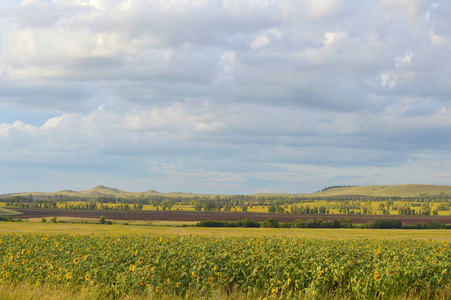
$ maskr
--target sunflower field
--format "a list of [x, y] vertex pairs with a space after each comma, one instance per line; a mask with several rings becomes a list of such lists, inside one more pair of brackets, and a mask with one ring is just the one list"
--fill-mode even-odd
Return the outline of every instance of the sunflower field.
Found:
[[237, 290], [263, 298], [319, 298], [323, 295], [346, 295], [351, 299], [388, 298], [407, 292], [425, 298], [432, 298], [435, 292], [451, 284], [451, 252], [449, 243], [429, 240], [374, 240], [368, 239], [354, 240], [269, 237], [238, 237], [176, 236], [60, 235], [25, 235], [7, 234], [0, 236], [0, 284], [14, 285], [23, 282], [33, 285], [52, 285], [67, 289], [81, 289], [100, 288], [105, 295], [115, 299], [126, 295], [144, 295], [150, 291], [155, 295], [161, 294], [182, 296], [189, 290]]

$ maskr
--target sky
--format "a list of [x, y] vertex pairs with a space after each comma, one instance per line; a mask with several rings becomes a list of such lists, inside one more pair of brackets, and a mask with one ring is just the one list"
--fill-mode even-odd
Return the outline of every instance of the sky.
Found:
[[405, 0], [140, 0], [1, 0], [0, 8], [0, 193], [29, 192], [55, 192], [63, 189], [86, 190], [99, 184], [127, 191], [144, 191], [236, 194], [263, 193], [310, 193], [332, 185], [415, 184], [450, 185], [451, 178], [451, 1]]

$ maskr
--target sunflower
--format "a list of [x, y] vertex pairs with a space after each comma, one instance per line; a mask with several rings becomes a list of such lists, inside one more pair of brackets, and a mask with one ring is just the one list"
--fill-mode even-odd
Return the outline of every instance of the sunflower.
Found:
[[177, 282], [176, 285], [177, 288], [181, 287], [180, 286], [180, 282]]
[[86, 274], [85, 278], [88, 282], [89, 281], [91, 277], [90, 278], [90, 274]]
[[73, 286], [72, 285], [71, 282], [68, 282], [67, 285], [69, 287]]
[[78, 258], [76, 258], [72, 261], [76, 264], [80, 262], [80, 259]]
[[57, 278], [59, 280], [61, 280], [63, 277], [60, 273]]

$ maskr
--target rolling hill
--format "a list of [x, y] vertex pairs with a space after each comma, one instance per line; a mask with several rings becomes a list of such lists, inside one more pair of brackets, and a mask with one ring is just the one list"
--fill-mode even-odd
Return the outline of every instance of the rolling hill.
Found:
[[434, 185], [412, 184], [408, 184], [406, 185], [375, 185], [365, 186], [343, 187], [339, 187], [330, 189], [325, 191], [319, 192], [312, 194], [314, 196], [333, 196], [348, 195], [371, 196], [394, 196], [405, 197], [426, 196], [439, 195], [442, 193], [447, 194], [451, 194], [451, 186]]
[[[451, 195], [451, 186], [437, 185], [409, 184], [405, 185], [375, 185], [363, 186], [341, 187], [332, 188], [327, 190], [310, 194], [288, 194], [284, 193], [276, 194], [264, 194], [258, 193], [250, 195], [256, 196], [259, 195], [297, 196], [345, 196], [349, 195], [358, 196], [396, 196], [403, 197], [428, 196], [444, 194]], [[154, 190], [148, 190], [144, 192], [132, 192], [124, 191], [114, 188], [99, 185], [91, 189], [82, 191], [62, 190], [55, 193], [38, 193], [32, 192], [12, 194], [18, 196], [27, 196], [31, 194], [39, 199], [39, 196], [51, 196], [56, 194], [63, 195], [84, 197], [103, 196], [119, 196], [160, 195], [170, 197], [183, 197], [206, 196], [217, 196], [208, 194], [198, 194], [177, 192], [165, 193], [160, 193]], [[6, 195], [1, 196], [6, 198]]]

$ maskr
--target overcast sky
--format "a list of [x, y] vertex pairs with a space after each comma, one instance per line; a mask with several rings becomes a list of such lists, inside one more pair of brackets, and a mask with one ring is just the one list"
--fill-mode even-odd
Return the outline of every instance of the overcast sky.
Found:
[[306, 0], [302, 1], [272, 0], [1, 0], [0, 6], [0, 193], [32, 191], [52, 192], [64, 189], [85, 190], [100, 184], [128, 191], [145, 191], [243, 194], [259, 192], [309, 193], [331, 185], [403, 184], [416, 183], [450, 185], [451, 179], [451, 1], [405, 0]]

